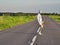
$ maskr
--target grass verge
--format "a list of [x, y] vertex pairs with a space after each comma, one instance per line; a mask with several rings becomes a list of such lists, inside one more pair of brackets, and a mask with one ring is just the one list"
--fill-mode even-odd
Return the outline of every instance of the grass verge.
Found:
[[0, 31], [4, 30], [5, 29], [11, 28], [11, 27], [15, 26], [29, 22], [35, 20], [36, 16], [0, 16]]
[[58, 15], [50, 15], [49, 17], [58, 22], [60, 22], [60, 16]]

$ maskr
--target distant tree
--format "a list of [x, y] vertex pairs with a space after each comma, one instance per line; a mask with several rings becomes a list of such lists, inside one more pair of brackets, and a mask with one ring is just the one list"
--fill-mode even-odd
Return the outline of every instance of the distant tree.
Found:
[[0, 13], [0, 16], [4, 15], [2, 14], [4, 13]]

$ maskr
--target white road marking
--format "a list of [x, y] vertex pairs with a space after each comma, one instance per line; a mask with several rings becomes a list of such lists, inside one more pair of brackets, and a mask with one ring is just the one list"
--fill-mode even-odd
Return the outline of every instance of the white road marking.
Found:
[[[37, 37], [37, 36], [36, 34], [33, 38], [31, 43], [29, 44], [32, 45], [33, 45]], [[40, 31], [40, 26], [37, 31], [38, 34], [41, 35], [42, 35]]]
[[32, 43], [29, 45], [33, 45], [37, 37], [37, 35], [35, 35], [32, 40]]

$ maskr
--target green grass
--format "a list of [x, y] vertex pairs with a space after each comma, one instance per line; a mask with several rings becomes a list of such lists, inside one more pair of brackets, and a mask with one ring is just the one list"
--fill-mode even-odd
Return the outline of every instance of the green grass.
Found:
[[53, 19], [58, 22], [60, 22], [60, 16], [58, 15], [50, 15], [49, 17]]
[[0, 16], [0, 31], [10, 28], [14, 26], [15, 26], [29, 22], [35, 20], [36, 16]]

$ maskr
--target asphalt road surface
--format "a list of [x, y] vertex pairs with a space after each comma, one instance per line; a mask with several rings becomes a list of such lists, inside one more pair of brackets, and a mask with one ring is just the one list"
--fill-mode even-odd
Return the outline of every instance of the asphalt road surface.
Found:
[[38, 27], [38, 23], [36, 19], [35, 21], [31, 22], [21, 25], [15, 27], [5, 31], [1, 32], [0, 33], [0, 45], [30, 45], [31, 41], [34, 36], [35, 34], [36, 36], [36, 32], [39, 26]]
[[31, 22], [21, 25], [14, 27], [5, 31], [0, 32], [0, 45], [30, 45], [32, 39], [36, 34], [37, 36], [37, 37], [34, 43], [34, 45], [60, 45], [60, 28], [58, 24], [53, 20], [51, 19], [47, 16], [43, 16], [43, 19], [45, 23], [44, 24], [44, 28], [42, 30], [42, 35], [37, 34], [37, 31], [39, 27], [39, 25], [37, 21], [38, 20], [36, 20], [32, 22]]

